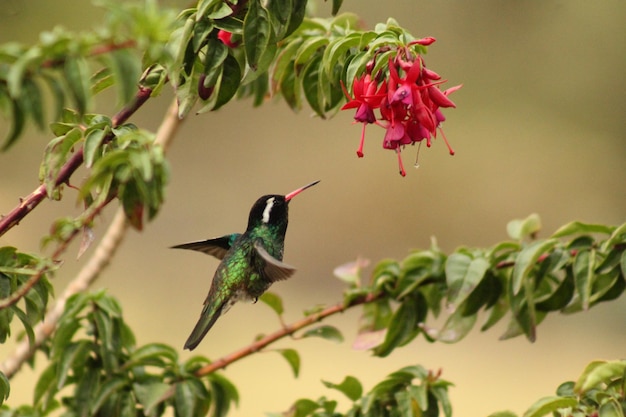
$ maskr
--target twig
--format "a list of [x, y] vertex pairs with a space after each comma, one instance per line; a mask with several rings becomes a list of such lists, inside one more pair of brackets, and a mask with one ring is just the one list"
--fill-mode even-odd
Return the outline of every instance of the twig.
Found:
[[[46, 189], [43, 183], [31, 193], [27, 197], [20, 199], [20, 204], [5, 216], [0, 219], [0, 236], [15, 226], [39, 204], [46, 196]], [[121, 110], [112, 118], [113, 127], [116, 127], [123, 123], [133, 114], [149, 99], [152, 89], [144, 87], [140, 87], [132, 103]], [[82, 146], [63, 166], [60, 170], [55, 182], [55, 188], [68, 182], [71, 176], [82, 164], [84, 159]]]
[[[57, 298], [54, 305], [46, 314], [45, 320], [38, 324], [34, 329], [35, 341], [31, 346], [27, 340], [20, 343], [12, 354], [0, 364], [0, 371], [10, 378], [18, 371], [25, 362], [31, 358], [38, 347], [52, 335], [64, 310], [67, 299], [74, 294], [84, 291], [96, 280], [115, 254], [123, 239], [128, 228], [128, 224], [123, 209], [119, 208], [115, 216], [93, 254], [77, 275], [67, 286], [61, 296]], [[178, 117], [176, 100], [170, 106], [156, 135], [155, 142], [166, 150], [171, 142], [181, 121]]]
[[194, 373], [198, 377], [205, 376], [226, 367], [232, 363], [252, 354], [285, 337], [291, 335], [295, 332], [335, 314], [341, 313], [350, 308], [356, 306], [373, 302], [382, 297], [382, 293], [370, 293], [362, 297], [354, 299], [347, 304], [341, 303], [335, 305], [327, 308], [315, 314], [313, 314], [291, 324], [285, 326], [281, 329], [271, 334], [266, 336], [243, 348], [219, 359], [201, 368]]

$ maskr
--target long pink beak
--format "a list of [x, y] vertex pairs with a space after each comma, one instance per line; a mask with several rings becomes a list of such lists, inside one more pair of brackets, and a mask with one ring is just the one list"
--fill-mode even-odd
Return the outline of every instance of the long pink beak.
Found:
[[311, 183], [293, 191], [286, 195], [285, 196], [285, 201], [288, 201], [303, 191], [315, 185], [321, 181], [319, 180], [318, 180]]

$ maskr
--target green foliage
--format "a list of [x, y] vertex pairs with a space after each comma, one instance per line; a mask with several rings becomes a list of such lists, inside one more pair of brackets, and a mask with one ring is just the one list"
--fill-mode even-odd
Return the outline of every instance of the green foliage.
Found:
[[136, 347], [134, 335], [123, 319], [121, 308], [115, 300], [104, 292], [78, 294], [69, 299], [54, 336], [46, 346], [50, 361], [35, 386], [33, 406], [10, 410], [4, 406], [1, 415], [23, 416], [30, 415], [46, 415], [62, 406], [75, 415], [162, 416], [170, 409], [178, 416], [226, 416], [232, 404], [238, 403], [238, 394], [234, 386], [223, 376], [214, 374], [202, 380], [193, 375], [197, 369], [208, 362], [206, 358], [196, 357], [180, 363], [177, 350], [169, 346], [157, 343]]
[[[306, 102], [320, 118], [334, 113], [344, 101], [343, 85], [351, 92], [354, 79], [365, 72], [386, 77], [388, 60], [401, 48], [411, 54], [425, 54], [426, 46], [414, 44], [415, 38], [391, 19], [371, 30], [360, 30], [357, 16], [347, 13], [337, 16], [342, 0], [332, 0], [333, 19], [308, 18], [306, 0], [253, 0], [241, 1], [203, 0], [181, 12], [160, 8], [155, 0], [135, 3], [100, 0], [107, 12], [102, 28], [86, 33], [74, 33], [60, 27], [42, 34], [35, 45], [8, 44], [0, 46], [0, 111], [11, 123], [0, 149], [6, 150], [16, 143], [30, 122], [43, 131], [48, 125], [54, 137], [46, 146], [40, 169], [41, 195], [60, 200], [74, 170], [83, 164], [87, 170], [85, 182], [76, 186], [83, 213], [55, 221], [44, 243], [56, 242], [55, 260], [74, 237], [82, 233], [81, 254], [91, 242], [94, 216], [106, 205], [118, 198], [130, 224], [139, 230], [162, 206], [169, 171], [162, 147], [154, 143], [154, 135], [126, 122], [145, 100], [160, 94], [167, 82], [173, 86], [181, 119], [197, 106], [199, 112], [216, 110], [236, 98], [251, 97], [255, 106], [263, 103], [267, 96], [280, 96], [295, 111]], [[384, 357], [422, 335], [429, 341], [458, 342], [473, 329], [480, 315], [484, 315], [483, 332], [507, 316], [509, 324], [501, 339], [522, 335], [535, 340], [537, 327], [549, 312], [576, 313], [621, 296], [626, 286], [626, 224], [616, 227], [575, 222], [563, 226], [548, 238], [538, 239], [541, 223], [537, 214], [508, 224], [509, 240], [487, 248], [460, 248], [446, 256], [434, 243], [430, 249], [411, 253], [403, 260], [384, 260], [375, 265], [369, 283], [362, 283], [363, 259], [334, 271], [347, 286], [342, 309], [363, 305], [355, 347]], [[205, 371], [210, 360], [198, 356], [181, 363], [177, 349], [157, 342], [138, 347], [117, 301], [103, 292], [77, 294], [69, 299], [53, 336], [38, 349], [48, 361], [35, 387], [33, 405], [0, 408], [0, 416], [87, 415], [151, 416], [225, 416], [240, 397], [234, 385], [220, 374]], [[344, 414], [337, 411], [337, 401], [326, 399], [299, 399], [284, 416], [451, 416], [447, 381], [418, 365], [396, 371], [365, 394], [359, 379], [349, 375], [340, 383], [322, 381], [327, 388], [341, 392], [353, 403]], [[18, 318], [30, 343], [34, 346], [34, 326], [43, 319], [52, 290], [48, 277], [58, 263], [7, 247], [0, 248], [0, 344], [10, 336], [14, 317]], [[596, 361], [589, 364], [578, 381], [561, 384], [555, 396], [543, 398], [530, 407], [524, 416], [563, 415], [624, 416], [625, 361]], [[333, 342], [344, 341], [339, 329], [326, 324], [302, 330], [331, 313], [320, 305], [305, 313], [311, 320], [282, 334], [289, 335], [301, 330], [296, 338], [320, 337]], [[98, 93], [115, 87], [120, 111], [113, 116], [92, 113]], [[286, 361], [297, 378], [302, 358], [294, 348], [276, 350]], [[267, 292], [261, 298], [283, 321], [284, 305], [278, 296]], [[430, 317], [438, 317], [444, 309], [451, 312], [439, 330], [426, 325]], [[9, 397], [9, 378], [0, 372], [0, 404]]]
[[[48, 278], [49, 272], [57, 267], [44, 258], [35, 255], [19, 252], [15, 247], [0, 247], [0, 299], [5, 301], [19, 289], [30, 286], [30, 290], [23, 296], [23, 303], [18, 303], [19, 299], [12, 303], [4, 303], [0, 311], [0, 343], [5, 343], [11, 333], [11, 324], [14, 317], [18, 318], [24, 327], [26, 335], [31, 344], [34, 338], [33, 327], [42, 320], [50, 298], [53, 294], [53, 289]], [[45, 269], [47, 273], [39, 273]], [[0, 390], [1, 393], [9, 391]], [[3, 382], [0, 381], [0, 388]]]
[[348, 376], [339, 384], [323, 381], [326, 387], [339, 391], [352, 401], [352, 407], [344, 413], [336, 411], [337, 401], [331, 400], [321, 396], [317, 401], [310, 399], [298, 399], [288, 411], [282, 414], [269, 414], [273, 417], [279, 416], [300, 417], [312, 416], [319, 417], [396, 416], [400, 417], [423, 416], [436, 417], [442, 412], [444, 416], [449, 417], [453, 414], [448, 396], [448, 387], [452, 384], [440, 378], [440, 374], [430, 372], [419, 366], [408, 366], [390, 374], [386, 379], [379, 383], [363, 396], [362, 384], [354, 377]]
[[[549, 312], [575, 313], [620, 296], [626, 287], [626, 225], [611, 227], [574, 223], [564, 226], [548, 239], [528, 240], [538, 232], [538, 218], [534, 215], [526, 219], [512, 222], [507, 229], [515, 240], [503, 242], [486, 249], [461, 248], [446, 257], [435, 245], [427, 251], [416, 251], [401, 261], [385, 260], [375, 266], [370, 284], [361, 287], [356, 280], [346, 294], [346, 303], [367, 293], [382, 293], [381, 298], [374, 303], [365, 305], [355, 346], [370, 349], [378, 356], [388, 356], [395, 348], [405, 345], [422, 333], [428, 341], [458, 342], [474, 327], [481, 310], [488, 314], [481, 330], [487, 330], [509, 313], [509, 324], [501, 339], [524, 335], [532, 342], [536, 336], [536, 327]], [[429, 328], [426, 323], [429, 313], [437, 318], [444, 304], [451, 312], [441, 329]], [[601, 235], [597, 239], [590, 232]], [[570, 241], [559, 240], [570, 236]]]
[[[536, 402], [524, 413], [523, 417], [540, 417], [544, 416], [571, 417], [595, 416], [606, 417], [623, 417], [626, 413], [626, 398], [624, 390], [626, 371], [626, 361], [620, 360], [618, 361], [594, 361], [587, 365], [577, 381], [570, 381], [562, 383], [556, 390], [556, 395], [542, 398]], [[517, 417], [513, 412], [500, 412], [489, 415], [492, 417]]]

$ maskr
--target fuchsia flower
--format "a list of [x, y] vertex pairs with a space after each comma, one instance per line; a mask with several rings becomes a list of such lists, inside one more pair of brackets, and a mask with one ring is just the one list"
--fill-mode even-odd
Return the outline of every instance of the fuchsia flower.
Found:
[[[374, 123], [386, 129], [383, 141], [383, 148], [393, 150], [397, 153], [400, 175], [406, 176], [400, 153], [404, 146], [426, 140], [426, 145], [430, 147], [438, 128], [451, 154], [454, 154], [440, 126], [445, 118], [440, 108], [455, 107], [455, 103], [448, 98], [449, 94], [459, 89], [460, 85], [441, 91], [438, 85], [443, 83], [439, 74], [426, 68], [421, 56], [413, 53], [407, 48], [399, 49], [395, 57], [388, 60], [388, 79], [379, 84], [372, 78], [371, 69], [375, 65], [367, 65], [366, 74], [355, 78], [352, 89], [355, 98], [351, 97], [342, 83], [343, 92], [350, 101], [341, 109], [358, 108], [354, 117], [357, 122], [364, 123], [360, 143], [357, 153], [359, 157], [363, 156], [364, 133], [366, 124]], [[428, 37], [413, 41], [409, 45], [431, 45], [436, 39]], [[376, 120], [375, 109], [379, 109], [380, 117]], [[399, 76], [402, 70], [403, 77]]]
[[354, 94], [354, 98], [351, 97], [342, 82], [342, 88], [346, 96], [350, 101], [344, 105], [341, 109], [357, 108], [354, 118], [357, 122], [363, 123], [361, 138], [359, 147], [356, 154], [360, 157], [363, 157], [363, 151], [365, 130], [366, 124], [376, 123], [376, 117], [374, 113], [374, 109], [379, 107], [382, 100], [385, 96], [387, 86], [384, 82], [377, 91], [377, 82], [371, 79], [370, 73], [359, 78], [355, 78], [352, 88]]

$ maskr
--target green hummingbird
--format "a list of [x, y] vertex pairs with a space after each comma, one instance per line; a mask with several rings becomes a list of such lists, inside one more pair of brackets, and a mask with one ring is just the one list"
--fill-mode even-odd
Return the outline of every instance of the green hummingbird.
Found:
[[295, 272], [295, 268], [283, 262], [284, 243], [288, 222], [288, 205], [291, 199], [303, 191], [317, 184], [319, 180], [295, 190], [286, 195], [266, 195], [259, 198], [251, 208], [247, 228], [243, 234], [235, 233], [216, 238], [173, 246], [173, 248], [196, 250], [215, 257], [221, 261], [216, 270], [198, 322], [185, 343], [184, 349], [194, 350], [215, 323], [217, 319], [239, 300], [257, 300], [274, 282], [287, 279]]

